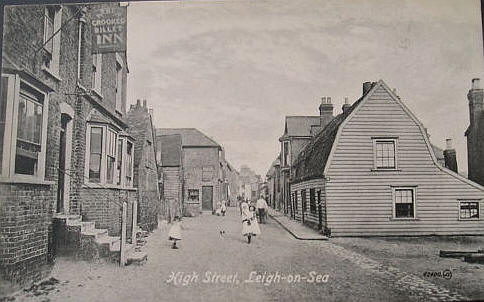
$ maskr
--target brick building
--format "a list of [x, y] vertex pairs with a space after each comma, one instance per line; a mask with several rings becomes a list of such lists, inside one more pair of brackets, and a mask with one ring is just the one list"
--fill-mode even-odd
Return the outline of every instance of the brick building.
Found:
[[158, 216], [161, 206], [158, 185], [158, 177], [156, 156], [156, 142], [151, 110], [147, 109], [146, 99], [141, 106], [141, 100], [137, 100], [136, 105], [131, 105], [130, 109], [127, 115], [128, 131], [135, 139], [134, 150], [134, 174], [133, 185], [137, 188], [138, 200], [137, 221], [139, 226], [144, 230], [151, 231], [157, 227], [158, 223]]
[[294, 217], [295, 213], [291, 203], [290, 192], [290, 179], [292, 171], [292, 166], [299, 153], [311, 140], [314, 136], [320, 132], [333, 117], [333, 107], [330, 97], [323, 97], [319, 108], [320, 116], [286, 116], [285, 121], [284, 133], [279, 139], [281, 144], [280, 159], [280, 177], [282, 193], [282, 206], [284, 213]]
[[484, 94], [483, 90], [480, 86], [480, 80], [476, 78], [472, 80], [472, 86], [467, 95], [469, 102], [470, 124], [465, 133], [467, 138], [468, 160], [468, 178], [484, 186]]
[[125, 53], [91, 54], [90, 12], [97, 6], [118, 6], [118, 3], [88, 5], [45, 5], [5, 7], [4, 15], [1, 94], [0, 111], [0, 193], [3, 197], [0, 206], [0, 284], [5, 287], [14, 288], [40, 278], [48, 271], [64, 241], [62, 226], [70, 225], [79, 231], [75, 245], [83, 244], [81, 234], [99, 236], [110, 240], [120, 232], [120, 210], [123, 202], [132, 202], [136, 197], [136, 190], [133, 186], [132, 164], [134, 139], [126, 132], [127, 125], [125, 118], [127, 63]]
[[280, 177], [280, 155], [272, 162], [271, 166], [266, 174], [267, 184], [268, 199], [267, 201], [268, 205], [274, 209], [278, 210], [282, 210], [281, 194]]
[[222, 156], [222, 147], [216, 142], [195, 128], [158, 128], [156, 131], [158, 141], [162, 136], [179, 134], [181, 136], [182, 144], [182, 155], [181, 159], [183, 171], [183, 201], [181, 205], [183, 214], [191, 216], [200, 214], [203, 210], [210, 211], [214, 211], [217, 202], [222, 199], [223, 185], [222, 173], [220, 164]]

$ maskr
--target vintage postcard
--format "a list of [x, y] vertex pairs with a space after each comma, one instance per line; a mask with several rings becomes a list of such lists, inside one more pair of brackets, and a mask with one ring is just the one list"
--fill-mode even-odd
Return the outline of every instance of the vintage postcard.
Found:
[[215, 0], [155, 1], [3, 0], [1, 4], [0, 169], [0, 302], [13, 301], [289, 301], [484, 301], [484, 85], [483, 0]]

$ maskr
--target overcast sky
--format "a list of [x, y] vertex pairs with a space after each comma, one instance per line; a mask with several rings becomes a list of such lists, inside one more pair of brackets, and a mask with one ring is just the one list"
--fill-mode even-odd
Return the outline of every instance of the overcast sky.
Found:
[[135, 103], [138, 98], [148, 100], [148, 104], [154, 108], [155, 127], [196, 127], [225, 147], [227, 159], [238, 168], [245, 163], [264, 176], [280, 149], [278, 138], [283, 132], [285, 115], [317, 115], [321, 96], [332, 96], [336, 116], [340, 112], [344, 97], [348, 97], [352, 103], [361, 95], [362, 82], [382, 79], [400, 95], [402, 99], [428, 129], [434, 144], [445, 147], [445, 137], [453, 138], [457, 153], [460, 172], [467, 170], [467, 153], [464, 132], [469, 124], [467, 94], [473, 77], [483, 77], [484, 70], [479, 0], [437, 0], [433, 1], [409, 0], [380, 1], [340, 0], [331, 1], [311, 0], [230, 1], [132, 2], [128, 8], [128, 62], [130, 70], [128, 86], [128, 103]]

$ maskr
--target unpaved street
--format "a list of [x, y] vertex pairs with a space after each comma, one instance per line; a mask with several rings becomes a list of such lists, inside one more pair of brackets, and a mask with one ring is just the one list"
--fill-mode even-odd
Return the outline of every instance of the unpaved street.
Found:
[[[403, 301], [452, 300], [452, 293], [417, 277], [378, 263], [327, 241], [306, 241], [296, 240], [271, 219], [261, 227], [262, 233], [249, 245], [242, 236], [238, 209], [230, 208], [227, 217], [212, 216], [209, 212], [197, 218], [184, 218], [183, 223], [185, 228], [179, 250], [171, 249], [167, 237], [167, 226], [162, 224], [160, 228], [150, 235], [146, 248], [149, 260], [143, 265], [131, 265], [123, 268], [111, 263], [96, 263], [78, 262], [59, 258], [52, 276], [59, 281], [46, 290], [16, 294], [15, 301], [195, 301], [229, 301], [346, 301], [350, 300], [367, 301]], [[246, 282], [246, 280], [255, 280], [257, 273], [264, 282]], [[168, 281], [172, 275], [177, 277], [177, 281]], [[220, 230], [225, 230], [225, 236], [220, 236]]]

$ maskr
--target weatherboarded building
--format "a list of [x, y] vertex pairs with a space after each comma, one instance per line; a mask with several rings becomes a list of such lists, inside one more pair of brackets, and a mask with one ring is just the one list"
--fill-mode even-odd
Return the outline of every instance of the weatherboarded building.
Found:
[[182, 154], [182, 139], [180, 134], [172, 134], [170, 135], [161, 135], [157, 136], [157, 155], [159, 164], [160, 186], [161, 199], [163, 200], [164, 206], [164, 215], [171, 218], [182, 213], [183, 189], [183, 177]]
[[449, 235], [484, 234], [484, 223], [482, 215], [484, 188], [439, 164], [436, 158], [425, 129], [419, 120], [389, 88], [382, 80], [378, 82], [364, 84], [362, 97], [333, 119], [300, 153], [294, 164], [291, 186], [291, 194], [297, 220], [321, 229], [333, 236], [428, 235]]

